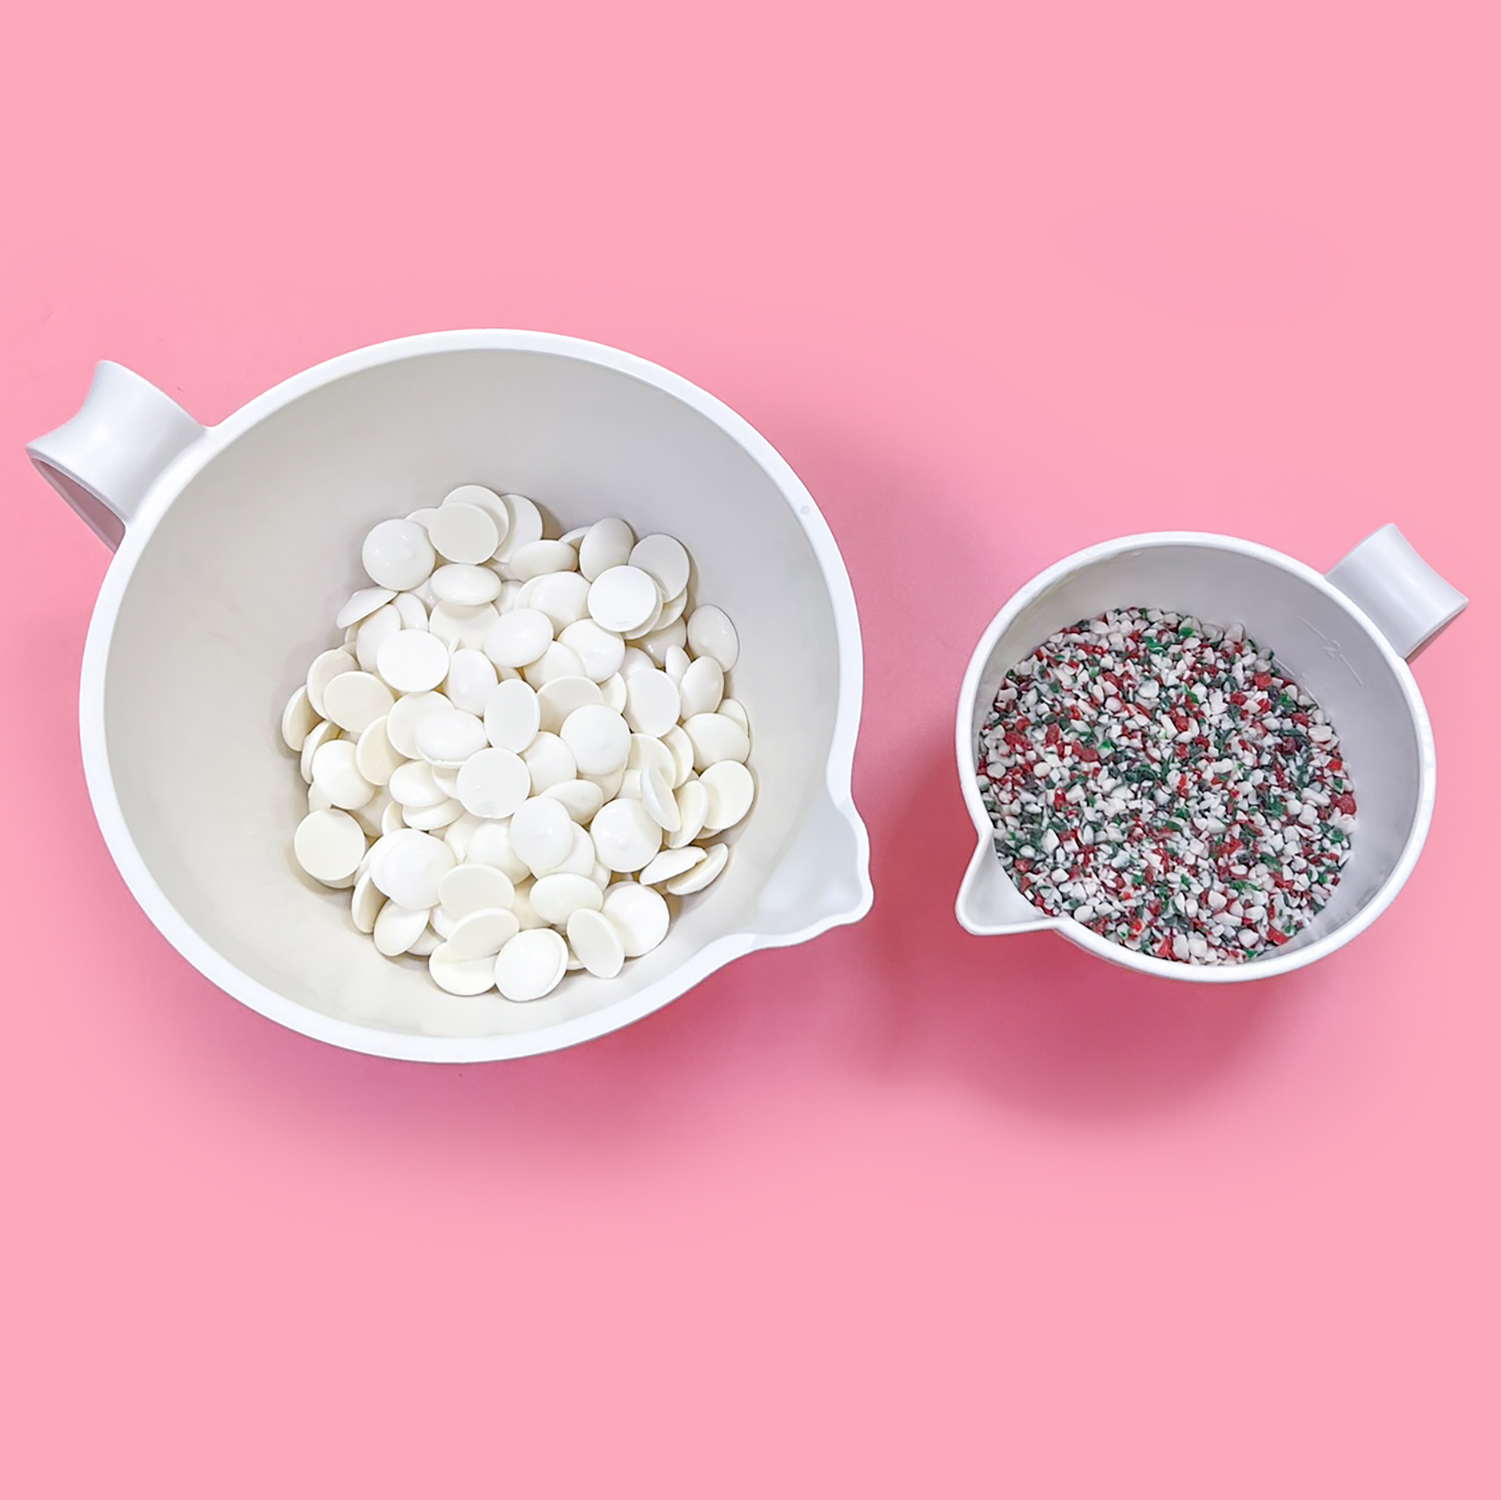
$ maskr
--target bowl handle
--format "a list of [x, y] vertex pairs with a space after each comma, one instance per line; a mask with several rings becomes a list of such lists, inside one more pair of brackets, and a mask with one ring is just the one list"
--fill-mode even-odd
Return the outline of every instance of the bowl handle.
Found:
[[1411, 660], [1466, 608], [1468, 600], [1423, 560], [1395, 525], [1388, 523], [1364, 539], [1328, 571], [1326, 578], [1370, 616], [1399, 655]]
[[128, 523], [149, 488], [166, 465], [206, 430], [156, 386], [117, 363], [102, 360], [96, 367], [90, 389], [79, 411], [60, 427], [27, 445], [26, 452], [38, 470], [111, 550], [118, 548]]

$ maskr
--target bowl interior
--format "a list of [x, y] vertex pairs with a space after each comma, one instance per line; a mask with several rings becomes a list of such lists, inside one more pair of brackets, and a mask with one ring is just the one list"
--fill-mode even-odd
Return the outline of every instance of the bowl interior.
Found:
[[[1378, 642], [1338, 599], [1298, 574], [1264, 558], [1204, 543], [1166, 543], [1137, 547], [1092, 561], [1066, 574], [1026, 604], [1000, 636], [983, 669], [972, 710], [971, 743], [977, 746], [980, 727], [1006, 672], [1056, 630], [1109, 609], [1133, 606], [1177, 610], [1225, 627], [1238, 622], [1322, 705], [1338, 733], [1358, 806], [1358, 822], [1340, 884], [1324, 909], [1279, 954], [1308, 946], [1341, 929], [1373, 899], [1396, 870], [1423, 807], [1425, 759], [1430, 752], [1416, 722], [1403, 684]], [[985, 819], [976, 790], [966, 785], [966, 798], [978, 819]]]
[[[580, 357], [511, 348], [413, 354], [342, 376], [268, 413], [204, 465], [159, 518], [125, 587], [105, 666], [105, 745], [122, 813], [143, 860], [169, 902], [213, 949], [260, 984], [316, 1012], [403, 1034], [482, 1036], [538, 1030], [623, 1002], [669, 976], [713, 940], [758, 924], [794, 923], [780, 866], [824, 784], [839, 688], [839, 647], [827, 583], [793, 501], [743, 445], [701, 411], [650, 382]], [[464, 481], [530, 494], [562, 530], [613, 514], [643, 533], [666, 530], [683, 540], [696, 562], [695, 601], [719, 603], [737, 624], [743, 649], [730, 683], [750, 714], [759, 798], [723, 878], [685, 908], [662, 946], [609, 983], [574, 973], [547, 1000], [526, 1006], [441, 996], [418, 961], [387, 962], [351, 924], [346, 897], [312, 884], [291, 860], [291, 834], [305, 810], [305, 787], [277, 732], [280, 710], [317, 652], [339, 643], [332, 616], [363, 578], [358, 547], [375, 521], [433, 503]]]

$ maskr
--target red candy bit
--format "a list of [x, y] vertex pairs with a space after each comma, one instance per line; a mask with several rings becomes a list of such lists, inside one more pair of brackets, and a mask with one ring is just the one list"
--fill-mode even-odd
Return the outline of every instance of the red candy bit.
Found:
[[1061, 740], [1061, 732], [1057, 723], [1050, 723], [1047, 728], [1044, 737], [1044, 743], [1049, 746], [1056, 745]]
[[1253, 678], [1253, 682], [1256, 687], [1263, 690], [1267, 688], [1271, 685], [1272, 679], [1271, 674], [1262, 672], [1254, 674]]
[[1269, 927], [1267, 935], [1269, 939], [1274, 945], [1279, 946], [1283, 945], [1289, 941], [1289, 936], [1275, 928]]
[[1173, 947], [1171, 935], [1166, 935], [1156, 950], [1157, 956], [1169, 959], [1173, 958]]
[[1339, 795], [1333, 799], [1333, 806], [1343, 814], [1352, 816], [1356, 813], [1357, 807], [1355, 799], [1350, 793], [1346, 792]]

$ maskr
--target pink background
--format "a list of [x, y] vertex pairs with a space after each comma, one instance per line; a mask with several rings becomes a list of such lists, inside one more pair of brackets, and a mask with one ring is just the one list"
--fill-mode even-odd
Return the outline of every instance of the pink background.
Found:
[[[14, 1495], [172, 1495], [543, 1495], [1494, 1496], [1498, 1300], [1495, 890], [1497, 355], [1501, 324], [1494, 10], [1489, 5], [604, 5], [224, 7], [148, 4], [28, 7], [10, 20], [0, 99], [8, 157], [0, 309], [6, 573], [0, 604], [4, 785], [6, 1326], [0, 1482]], [[731, 402], [778, 445], [817, 495], [843, 547], [863, 614], [869, 691], [854, 784], [873, 837], [877, 907], [863, 926], [740, 963], [641, 1025], [569, 1054], [476, 1069], [424, 1069], [342, 1054], [281, 1031], [213, 990], [172, 953], [129, 900], [88, 810], [74, 731], [80, 649], [106, 553], [29, 470], [20, 446], [72, 412], [97, 356], [122, 360], [211, 421], [305, 364], [391, 335], [471, 324], [544, 328], [604, 340], [669, 365]], [[1418, 665], [1441, 753], [1440, 802], [1424, 860], [1391, 912], [1347, 951], [1283, 981], [1210, 994], [1122, 975], [1051, 937], [970, 940], [950, 914], [971, 837], [949, 758], [954, 694], [973, 640], [1012, 589], [1065, 551], [1128, 529], [1218, 525], [1324, 565], [1388, 518], [1476, 602]]]

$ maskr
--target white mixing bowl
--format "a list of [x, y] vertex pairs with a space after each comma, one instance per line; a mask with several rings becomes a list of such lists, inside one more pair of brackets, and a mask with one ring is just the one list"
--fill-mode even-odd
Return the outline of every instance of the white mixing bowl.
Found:
[[[1110, 962], [1171, 979], [1222, 984], [1271, 977], [1324, 958], [1362, 931], [1392, 902], [1417, 860], [1429, 826], [1435, 795], [1435, 758], [1430, 724], [1407, 661], [1462, 611], [1467, 601], [1420, 558], [1394, 525], [1373, 532], [1325, 576], [1280, 552], [1237, 538], [1199, 533], [1156, 533], [1115, 539], [1066, 558], [1022, 587], [996, 616], [976, 647], [959, 694], [955, 746], [961, 785], [979, 841], [961, 885], [955, 911], [962, 926], [981, 937], [1049, 929]], [[994, 831], [975, 776], [979, 732], [1005, 674], [1061, 627], [1130, 605], [1179, 611], [1225, 627], [1239, 622], [1325, 710], [1337, 732], [1358, 805], [1357, 824], [1340, 883], [1325, 908], [1283, 948], [1240, 964], [1204, 965], [1176, 962], [1126, 949], [1068, 917], [1052, 917], [1034, 905], [1013, 884], [995, 849]]]
[[[769, 443], [722, 403], [670, 372], [610, 348], [557, 336], [508, 330], [423, 334], [354, 352], [291, 378], [213, 428], [203, 428], [146, 380], [102, 362], [81, 412], [27, 450], [43, 474], [117, 551], [96, 604], [83, 663], [80, 708], [84, 766], [97, 817], [117, 866], [152, 922], [203, 975], [255, 1010], [301, 1033], [355, 1050], [405, 1059], [464, 1062], [520, 1056], [566, 1046], [613, 1030], [657, 1009], [732, 959], [759, 948], [796, 944], [864, 916], [871, 903], [866, 832], [851, 800], [850, 779], [863, 682], [856, 603], [836, 543], [806, 489]], [[361, 577], [357, 549], [366, 529], [470, 481], [532, 495], [564, 529], [610, 514], [681, 537], [698, 565], [697, 599], [725, 608], [743, 641], [733, 686], [751, 715], [759, 795], [723, 878], [685, 906], [664, 944], [609, 982], [574, 973], [548, 999], [526, 1005], [445, 996], [416, 962], [389, 963], [354, 928], [341, 904], [299, 874], [290, 843], [306, 797], [295, 766], [279, 747], [278, 713], [314, 654], [332, 643], [332, 616]]]

